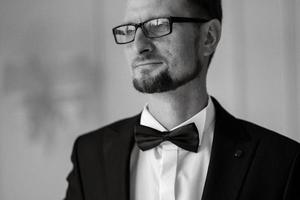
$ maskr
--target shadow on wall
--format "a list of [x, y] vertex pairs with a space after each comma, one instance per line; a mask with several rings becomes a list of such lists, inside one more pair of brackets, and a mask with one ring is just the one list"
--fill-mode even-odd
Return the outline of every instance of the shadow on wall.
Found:
[[85, 122], [92, 118], [95, 120], [95, 116], [98, 113], [96, 109], [99, 97], [98, 93], [100, 85], [98, 67], [87, 55], [73, 54], [74, 55], [46, 56], [44, 57], [36, 55], [17, 57], [6, 59], [4, 66], [3, 75], [3, 85], [2, 96], [8, 97], [14, 100], [13, 109], [22, 114], [27, 130], [31, 141], [46, 140], [46, 144], [51, 145], [53, 142], [57, 133], [65, 132], [79, 128], [80, 124]]

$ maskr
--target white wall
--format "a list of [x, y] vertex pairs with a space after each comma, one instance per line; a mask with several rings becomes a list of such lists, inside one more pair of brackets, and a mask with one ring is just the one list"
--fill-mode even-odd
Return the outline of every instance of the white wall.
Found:
[[210, 74], [209, 82], [211, 87], [211, 91], [224, 100], [229, 109], [238, 116], [260, 124], [269, 128], [280, 132], [299, 141], [300, 139], [300, 129], [299, 125], [300, 117], [300, 103], [299, 95], [300, 89], [299, 79], [300, 75], [299, 66], [299, 36], [300, 30], [299, 17], [296, 11], [300, 4], [298, 1], [278, 1], [264, 0], [262, 1], [224, 1], [225, 13], [223, 36], [219, 50], [215, 60], [213, 69]]
[[[111, 33], [111, 27], [120, 23], [125, 1], [75, 0], [0, 0], [0, 164], [0, 200], [30, 200], [41, 199], [45, 200], [62, 199], [65, 193], [66, 185], [65, 179], [71, 167], [70, 154], [74, 139], [80, 134], [96, 128], [110, 122], [139, 112], [144, 104], [145, 98], [131, 87], [130, 74], [121, 47], [115, 45]], [[250, 1], [224, 0], [224, 19], [222, 39], [209, 72], [208, 84], [210, 94], [214, 95], [229, 111], [239, 117], [250, 120], [294, 139], [300, 142], [300, 85], [299, 81], [300, 45], [299, 37], [300, 31], [300, 15], [296, 12], [300, 7], [300, 2], [296, 0], [254, 0]]]

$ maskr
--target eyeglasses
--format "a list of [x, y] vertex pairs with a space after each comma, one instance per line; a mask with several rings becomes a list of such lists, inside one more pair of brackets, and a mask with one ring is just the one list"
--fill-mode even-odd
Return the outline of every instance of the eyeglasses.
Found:
[[162, 37], [168, 35], [172, 33], [172, 27], [173, 23], [204, 23], [210, 20], [202, 18], [173, 17], [161, 17], [163, 18], [158, 18], [150, 19], [144, 22], [136, 24], [132, 23], [120, 25], [112, 29], [115, 40], [117, 44], [125, 44], [134, 41], [137, 29], [140, 27], [147, 38], [157, 38]]

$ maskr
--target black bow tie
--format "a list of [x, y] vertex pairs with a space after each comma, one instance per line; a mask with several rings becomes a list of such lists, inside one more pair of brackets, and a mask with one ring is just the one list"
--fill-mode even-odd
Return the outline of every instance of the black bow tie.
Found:
[[178, 128], [172, 131], [170, 131], [162, 132], [146, 126], [140, 125], [136, 125], [134, 129], [135, 137], [135, 139], [139, 148], [144, 151], [153, 148], [157, 146], [164, 141], [169, 141], [185, 150], [194, 152], [196, 153], [198, 149], [199, 141], [198, 131], [194, 123], [192, 123]]

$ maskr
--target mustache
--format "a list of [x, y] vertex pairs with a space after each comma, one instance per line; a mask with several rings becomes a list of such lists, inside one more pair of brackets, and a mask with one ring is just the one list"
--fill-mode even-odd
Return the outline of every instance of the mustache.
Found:
[[150, 62], [148, 61], [152, 62], [154, 61], [159, 62], [157, 61], [162, 62], [165, 60], [161, 55], [145, 54], [147, 55], [143, 55], [137, 56], [137, 57], [133, 59], [132, 65], [133, 67], [136, 66], [141, 63]]

